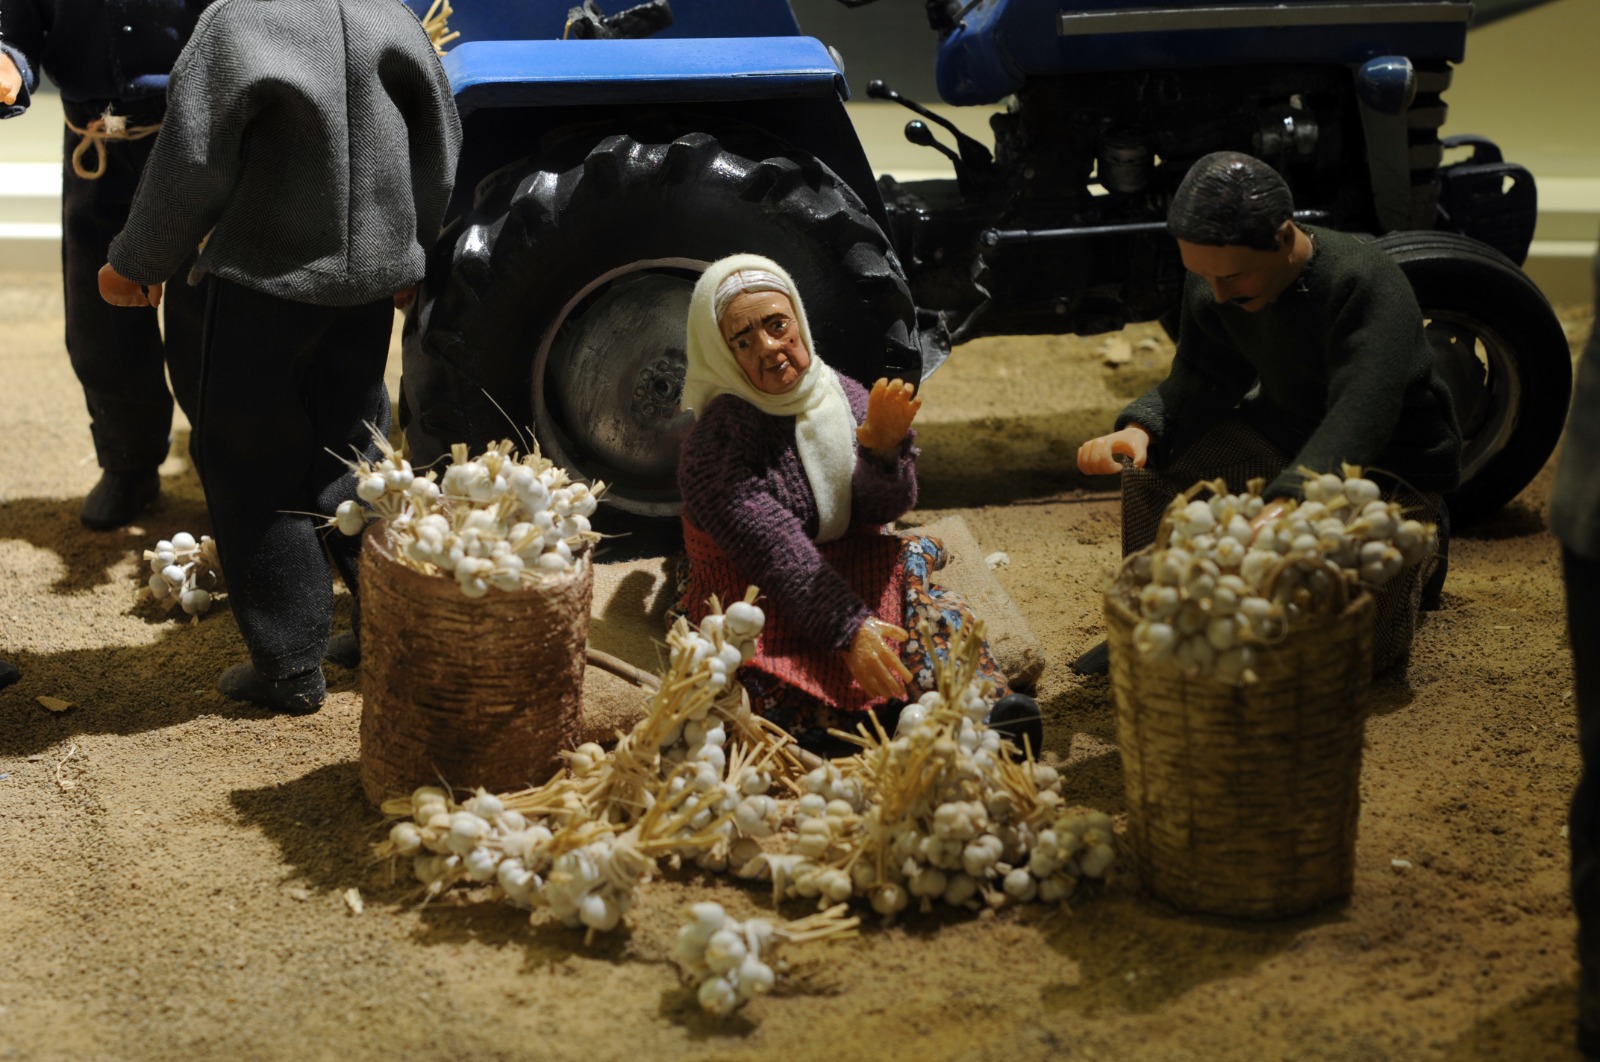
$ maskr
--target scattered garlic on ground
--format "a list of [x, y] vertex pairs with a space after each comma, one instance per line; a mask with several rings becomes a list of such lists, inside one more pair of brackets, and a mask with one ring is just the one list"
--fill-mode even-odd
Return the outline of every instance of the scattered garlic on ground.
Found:
[[138, 592], [138, 597], [152, 599], [163, 609], [181, 608], [193, 623], [211, 607], [213, 594], [221, 588], [222, 578], [220, 561], [214, 540], [206, 534], [197, 538], [188, 532], [178, 532], [168, 539], [158, 541], [154, 550], [143, 550], [143, 559], [149, 562], [152, 574]]
[[[1103, 877], [1113, 861], [1113, 828], [1110, 816], [1067, 808], [1059, 770], [1023, 757], [983, 722], [990, 706], [976, 672], [984, 638], [981, 623], [952, 639], [948, 659], [937, 666], [938, 689], [903, 711], [893, 738], [882, 730], [839, 735], [862, 748], [855, 756], [808, 768], [787, 732], [752, 712], [734, 672], [752, 657], [765, 620], [755, 587], [724, 611], [715, 598], [697, 630], [681, 618], [668, 634], [669, 663], [641, 721], [608, 752], [592, 742], [563, 753], [565, 768], [543, 786], [500, 796], [481, 789], [459, 804], [445, 788], [426, 786], [382, 806], [396, 818], [377, 855], [409, 862], [427, 900], [458, 884], [485, 886], [517, 906], [548, 912], [590, 939], [620, 926], [637, 890], [665, 864], [770, 880], [776, 902], [793, 896], [816, 900], [823, 921], [803, 924], [836, 936], [839, 905], [860, 897], [888, 921], [914, 902], [925, 911], [936, 901], [981, 912], [1020, 902], [1066, 900], [1082, 879]], [[708, 1009], [724, 1014], [759, 992], [726, 977], [737, 943], [728, 936], [712, 954], [723, 984], [704, 989]], [[751, 985], [768, 977], [752, 966]]]
[[791, 922], [775, 923], [761, 918], [741, 923], [730, 918], [721, 906], [711, 901], [691, 904], [688, 919], [678, 933], [673, 955], [694, 985], [701, 1009], [721, 1018], [755, 997], [772, 991], [776, 980], [773, 965], [774, 952], [784, 943], [853, 939], [861, 919], [847, 915], [848, 905], [839, 903], [820, 913]]
[[1392, 858], [1391, 865], [1394, 869], [1401, 870], [1409, 870], [1413, 868], [1413, 862], [1402, 858]]
[[491, 588], [514, 590], [575, 571], [601, 536], [591, 530], [590, 522], [606, 484], [575, 481], [537, 451], [519, 458], [507, 439], [469, 460], [467, 444], [455, 444], [442, 478], [431, 470], [420, 476], [375, 428], [372, 436], [382, 455], [376, 464], [361, 460], [349, 462], [359, 500], [342, 501], [328, 524], [348, 536], [364, 532], [369, 510], [385, 520], [389, 543], [398, 562], [421, 573], [454, 578], [468, 597], [481, 597]]
[[359, 889], [352, 887], [345, 890], [342, 895], [343, 901], [352, 913], [356, 915], [362, 914], [364, 910], [364, 902]]
[[985, 562], [988, 568], [992, 570], [998, 567], [1006, 565], [1010, 563], [1010, 559], [1009, 554], [1003, 551], [997, 551], [990, 554], [985, 558]]

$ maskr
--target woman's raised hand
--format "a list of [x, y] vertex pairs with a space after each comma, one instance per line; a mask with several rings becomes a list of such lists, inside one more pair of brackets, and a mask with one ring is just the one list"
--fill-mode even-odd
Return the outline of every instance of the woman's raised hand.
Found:
[[857, 430], [858, 441], [863, 448], [883, 456], [891, 456], [897, 450], [921, 407], [921, 400], [914, 386], [900, 379], [888, 380], [881, 378], [874, 383], [868, 397], [867, 412], [862, 424]]
[[875, 618], [869, 618], [859, 627], [850, 647], [844, 654], [847, 667], [858, 685], [871, 696], [892, 699], [905, 697], [905, 685], [912, 677], [890, 640], [903, 641], [909, 636], [905, 630]]

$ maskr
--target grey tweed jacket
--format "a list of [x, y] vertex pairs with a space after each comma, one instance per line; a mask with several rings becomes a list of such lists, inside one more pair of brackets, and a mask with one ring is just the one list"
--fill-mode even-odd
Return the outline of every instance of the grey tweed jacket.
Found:
[[122, 276], [143, 284], [166, 282], [203, 240], [205, 245], [189, 278], [192, 284], [208, 273], [287, 300], [334, 306], [357, 305], [393, 294], [423, 277], [425, 250], [438, 235], [452, 184], [462, 133], [446, 77], [419, 20], [398, 0], [219, 0], [205, 10], [172, 70], [165, 121], [140, 182], [126, 227], [110, 246], [109, 261]]

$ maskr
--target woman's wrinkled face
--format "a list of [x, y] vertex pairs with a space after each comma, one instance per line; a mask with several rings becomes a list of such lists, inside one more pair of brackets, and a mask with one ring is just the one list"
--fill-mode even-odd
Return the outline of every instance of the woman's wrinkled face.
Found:
[[736, 296], [730, 301], [719, 322], [721, 332], [739, 366], [756, 389], [766, 394], [781, 394], [793, 389], [810, 365], [810, 354], [801, 339], [792, 301], [787, 295], [776, 292], [747, 292]]

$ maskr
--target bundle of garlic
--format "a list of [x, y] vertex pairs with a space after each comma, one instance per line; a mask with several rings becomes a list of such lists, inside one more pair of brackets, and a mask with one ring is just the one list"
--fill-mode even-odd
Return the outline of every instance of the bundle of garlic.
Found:
[[508, 591], [538, 583], [545, 578], [570, 573], [600, 536], [592, 531], [589, 521], [606, 486], [575, 481], [535, 451], [518, 458], [510, 441], [503, 441], [470, 461], [466, 444], [452, 446], [452, 461], [438, 482], [433, 471], [420, 475], [377, 431], [373, 432], [382, 455], [375, 465], [364, 460], [350, 462], [359, 501], [341, 502], [331, 523], [347, 536], [363, 533], [370, 511], [385, 520], [390, 544], [399, 562], [420, 572], [454, 577], [469, 597], [483, 596], [491, 586]]
[[[547, 907], [566, 924], [603, 932], [613, 930], [631, 903], [634, 890], [653, 875], [659, 859], [695, 861], [711, 869], [724, 869], [732, 855], [748, 862], [760, 849], [738, 843], [741, 837], [731, 824], [744, 786], [758, 778], [763, 793], [775, 775], [797, 777], [801, 766], [783, 731], [750, 712], [740, 686], [727, 678], [751, 654], [765, 618], [751, 599], [735, 603], [723, 614], [716, 605], [696, 631], [681, 619], [669, 635], [670, 665], [662, 685], [652, 694], [646, 715], [609, 753], [591, 742], [563, 754], [568, 766], [544, 786], [500, 797], [481, 791], [457, 806], [443, 790], [425, 786], [409, 797], [385, 803], [384, 811], [410, 819], [395, 824], [378, 855], [413, 858], [413, 871], [432, 897], [455, 883], [497, 883], [504, 896], [524, 906]], [[723, 749], [731, 734], [736, 739], [730, 752]]]
[[718, 903], [703, 902], [690, 905], [690, 919], [678, 932], [674, 954], [695, 986], [700, 1007], [715, 1016], [726, 1016], [755, 996], [770, 992], [776, 983], [771, 961], [773, 953], [781, 944], [813, 941], [850, 939], [856, 936], [859, 918], [845, 916], [846, 907], [842, 903], [814, 916], [779, 924], [763, 919], [752, 919], [741, 923], [730, 918]]
[[149, 597], [162, 609], [180, 608], [195, 621], [211, 607], [213, 592], [219, 588], [221, 581], [221, 567], [215, 543], [210, 536], [202, 535], [198, 540], [189, 532], [178, 532], [169, 540], [159, 540], [154, 550], [143, 550], [143, 559], [149, 562], [152, 574], [139, 592], [140, 598]]
[[627, 829], [570, 811], [563, 801], [560, 811], [531, 820], [502, 798], [480, 790], [463, 804], [456, 805], [442, 789], [423, 786], [409, 798], [409, 819], [395, 823], [378, 854], [412, 859], [412, 870], [431, 898], [456, 883], [495, 884], [504, 897], [518, 906], [547, 908], [568, 927], [586, 927], [590, 934], [614, 930], [631, 904], [635, 890], [653, 875], [658, 857], [688, 847], [711, 845], [718, 839], [691, 824], [710, 802], [693, 788], [681, 787], [673, 797], [656, 802]]
[[867, 897], [877, 912], [891, 919], [916, 899], [926, 912], [935, 900], [967, 908], [1040, 900], [1053, 903], [1071, 895], [1080, 879], [1103, 877], [1113, 860], [1111, 819], [1100, 812], [1070, 813], [1064, 808], [1059, 771], [1031, 759], [1013, 760], [997, 732], [983, 724], [989, 706], [975, 677], [984, 636], [981, 623], [952, 637], [948, 659], [937, 666], [937, 688], [903, 711], [892, 739], [879, 727], [874, 734], [842, 735], [863, 747], [858, 755], [818, 767], [802, 778], [803, 796], [779, 808], [782, 821], [793, 824], [793, 834], [782, 833], [783, 851], [769, 844], [759, 858], [740, 870], [741, 876], [771, 876], [776, 900], [791, 896], [816, 897], [820, 907], [855, 896]]
[[[935, 897], [967, 908], [1066, 898], [1081, 878], [1102, 877], [1112, 862], [1110, 818], [1100, 813], [1073, 814], [1064, 807], [1059, 772], [1030, 758], [1018, 763], [983, 719], [989, 708], [975, 675], [983, 637], [981, 626], [953, 638], [949, 662], [938, 667], [939, 689], [903, 712], [896, 734], [846, 735], [863, 747], [858, 756], [810, 767], [783, 730], [752, 712], [734, 672], [751, 657], [764, 620], [753, 589], [722, 613], [716, 600], [697, 630], [681, 618], [668, 635], [669, 664], [643, 719], [608, 752], [592, 742], [564, 754], [567, 766], [544, 786], [499, 797], [480, 791], [459, 806], [441, 789], [426, 787], [383, 807], [400, 817], [378, 855], [409, 859], [429, 898], [458, 883], [490, 885], [512, 903], [549, 912], [590, 936], [618, 927], [636, 892], [664, 862], [772, 880], [775, 898], [817, 897], [821, 909], [861, 896], [890, 918], [917, 897], [926, 911]], [[679, 955], [696, 970], [703, 961], [702, 1003], [723, 1014], [762, 990], [772, 971], [728, 966], [732, 944], [724, 951]], [[838, 935], [838, 909], [773, 932], [773, 938]], [[704, 944], [722, 927], [706, 916]], [[737, 927], [748, 955], [753, 948], [746, 927]]]
[[1251, 524], [1264, 508], [1261, 480], [1252, 480], [1244, 494], [1229, 494], [1223, 480], [1198, 484], [1174, 500], [1164, 516], [1159, 549], [1133, 554], [1124, 565], [1114, 588], [1140, 617], [1132, 635], [1137, 652], [1149, 660], [1175, 660], [1190, 676], [1209, 675], [1230, 683], [1254, 682], [1255, 647], [1280, 641], [1302, 615], [1325, 608], [1338, 594], [1358, 585], [1374, 590], [1435, 552], [1438, 544], [1435, 526], [1405, 517], [1399, 505], [1382, 500], [1379, 487], [1354, 466], [1344, 465], [1343, 475], [1307, 473], [1303, 500], [1255, 530]]

